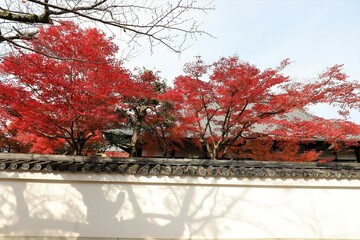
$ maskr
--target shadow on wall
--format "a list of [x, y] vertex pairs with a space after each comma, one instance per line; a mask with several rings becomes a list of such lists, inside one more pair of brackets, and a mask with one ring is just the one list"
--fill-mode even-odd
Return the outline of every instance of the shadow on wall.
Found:
[[[235, 203], [242, 200], [244, 192], [227, 198], [222, 195], [220, 200], [218, 193], [219, 189], [213, 187], [188, 185], [180, 186], [173, 185], [119, 184], [101, 184], [97, 182], [79, 182], [75, 183], [10, 181], [1, 181], [0, 186], [0, 235], [31, 236], [58, 236], [81, 237], [111, 237], [142, 238], [146, 237], [159, 238], [174, 238], [198, 236], [216, 238], [218, 233], [231, 226], [219, 225], [219, 218], [224, 218], [231, 211]], [[12, 176], [17, 179], [17, 172]]]

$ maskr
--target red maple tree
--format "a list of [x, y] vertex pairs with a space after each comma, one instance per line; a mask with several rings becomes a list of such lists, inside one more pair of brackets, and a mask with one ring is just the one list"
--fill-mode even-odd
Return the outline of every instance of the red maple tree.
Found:
[[[315, 81], [308, 83], [293, 83], [288, 76], [284, 76], [281, 72], [289, 63], [288, 59], [284, 61], [275, 69], [270, 68], [262, 71], [255, 66], [241, 60], [236, 56], [223, 58], [211, 65], [206, 65], [199, 57], [196, 62], [185, 65], [185, 74], [176, 78], [174, 89], [168, 93], [182, 112], [179, 122], [186, 131], [186, 136], [191, 138], [213, 159], [229, 157], [235, 148], [244, 146], [249, 140], [258, 138], [291, 141], [308, 141], [317, 137], [323, 141], [342, 140], [348, 140], [348, 134], [360, 134], [359, 125], [344, 121], [334, 122], [319, 118], [298, 119], [292, 115], [294, 111], [302, 111], [308, 104], [327, 103], [340, 106], [343, 110], [347, 107], [358, 107], [359, 91], [359, 83], [348, 81], [347, 77], [341, 70], [342, 65], [336, 65], [323, 72]], [[308, 154], [308, 158], [313, 158], [315, 154]]]
[[32, 142], [32, 152], [55, 152], [59, 147], [57, 143], [66, 144], [66, 153], [79, 155], [87, 150], [91, 150], [91, 139], [101, 140], [101, 132], [104, 128], [109, 127], [111, 122], [115, 119], [115, 105], [119, 100], [119, 92], [129, 79], [128, 73], [121, 66], [120, 62], [115, 59], [117, 48], [113, 42], [97, 29], [92, 28], [82, 29], [71, 22], [64, 22], [59, 25], [41, 29], [37, 39], [26, 42], [34, 49], [40, 49], [48, 55], [53, 55], [61, 59], [49, 58], [39, 54], [20, 51], [3, 59], [0, 65], [0, 72], [3, 79], [0, 85], [0, 97], [1, 105], [12, 117], [17, 119], [17, 129], [23, 134], [29, 134], [40, 138]]
[[152, 114], [147, 118], [145, 122], [148, 127], [146, 133], [145, 131], [144, 139], [146, 139], [147, 150], [148, 150], [147, 154], [150, 156], [158, 151], [160, 152], [162, 157], [174, 157], [176, 151], [183, 147], [184, 139], [184, 134], [182, 126], [178, 123], [177, 119], [179, 115], [179, 113], [172, 102], [168, 99], [166, 94], [162, 94], [164, 95], [159, 96], [160, 101], [158, 106], [154, 108]]
[[167, 86], [165, 82], [161, 80], [157, 72], [144, 69], [142, 70], [137, 70], [135, 74], [132, 74], [126, 88], [121, 91], [121, 100], [119, 103], [119, 108], [117, 112], [119, 117], [119, 131], [109, 131], [104, 134], [110, 143], [119, 147], [128, 152], [130, 156], [136, 157], [141, 154], [137, 152], [143, 144], [149, 144], [156, 148], [160, 148], [164, 156], [167, 156], [167, 151], [173, 147], [172, 137], [177, 135], [173, 134], [174, 128], [173, 108], [171, 103], [167, 101], [165, 93], [167, 90]]

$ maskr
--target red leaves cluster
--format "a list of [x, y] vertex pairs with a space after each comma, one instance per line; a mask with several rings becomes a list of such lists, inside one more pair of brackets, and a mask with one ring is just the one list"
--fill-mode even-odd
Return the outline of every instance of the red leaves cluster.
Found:
[[174, 149], [174, 144], [182, 140], [182, 135], [179, 134], [175, 122], [175, 110], [169, 101], [165, 92], [168, 90], [165, 82], [161, 81], [157, 73], [147, 70], [142, 70], [137, 74], [132, 75], [127, 88], [122, 90], [121, 95], [121, 105], [120, 112], [125, 113], [123, 116], [125, 123], [121, 128], [131, 130], [132, 134], [130, 142], [123, 146], [129, 149], [130, 156], [137, 156], [136, 150], [142, 145], [145, 144], [151, 145], [155, 149], [157, 148], [161, 150], [164, 156], [167, 156], [168, 152]]
[[[359, 96], [359, 84], [347, 80], [347, 76], [341, 72], [341, 65], [336, 65], [320, 75], [318, 80], [312, 83], [292, 83], [287, 76], [281, 75], [281, 70], [289, 64], [288, 60], [283, 61], [279, 67], [262, 71], [255, 66], [240, 60], [236, 56], [222, 59], [210, 65], [205, 66], [199, 58], [195, 63], [186, 65], [185, 73], [189, 75], [179, 76], [175, 81], [175, 87], [170, 93], [178, 107], [183, 112], [179, 119], [183, 128], [187, 131], [187, 135], [198, 141], [198, 145], [205, 146], [209, 155], [212, 159], [229, 157], [236, 146], [240, 148], [244, 147], [246, 140], [259, 138], [266, 139], [266, 144], [270, 144], [268, 139], [279, 140], [311, 140], [316, 138], [322, 141], [349, 140], [350, 133], [357, 137], [360, 133], [359, 125], [344, 121], [331, 121], [310, 116], [304, 119], [297, 119], [294, 112], [300, 111], [309, 104], [320, 103], [328, 103], [345, 107], [357, 107]], [[311, 159], [316, 156], [309, 152], [305, 159]], [[205, 74], [205, 68], [208, 73], [209, 78], [199, 79]], [[285, 149], [295, 149], [292, 144]], [[262, 149], [268, 149], [268, 145], [263, 145]], [[260, 144], [254, 142], [254, 147]]]
[[229, 155], [232, 155], [238, 158], [245, 159], [254, 159], [264, 161], [278, 161], [301, 162], [309, 162], [317, 160], [321, 154], [321, 151], [316, 151], [315, 149], [307, 151], [302, 151], [300, 148], [299, 141], [296, 139], [290, 139], [282, 141], [274, 141], [274, 139], [268, 138], [259, 138], [246, 141], [241, 147], [237, 148], [233, 148], [229, 151]]
[[342, 65], [336, 65], [323, 72], [315, 81], [308, 83], [295, 83], [280, 72], [290, 63], [287, 58], [278, 67], [262, 70], [247, 62], [242, 61], [236, 56], [220, 59], [212, 64], [205, 64], [198, 56], [195, 62], [186, 64], [184, 70], [185, 74], [176, 78], [173, 89], [168, 88], [155, 71], [141, 70], [134, 74], [123, 68], [121, 64], [115, 57], [117, 46], [100, 31], [92, 28], [82, 29], [71, 22], [64, 22], [59, 25], [41, 29], [36, 40], [25, 40], [37, 53], [20, 51], [16, 54], [5, 57], [0, 64], [0, 72], [2, 79], [0, 86], [0, 109], [1, 131], [0, 142], [2, 151], [81, 154], [95, 152], [105, 144], [102, 136], [103, 130], [118, 127], [131, 130], [132, 134], [130, 141], [119, 145], [135, 156], [136, 150], [143, 144], [151, 144], [162, 151], [165, 156], [179, 147], [184, 139], [190, 139], [212, 159], [225, 158], [254, 158], [264, 160], [310, 161], [317, 159], [319, 153], [313, 151], [300, 153], [299, 142], [316, 140], [328, 142], [339, 149], [356, 145], [359, 140], [360, 130], [359, 125], [341, 120], [331, 121], [311, 116], [299, 117], [297, 112], [305, 112], [304, 108], [309, 104], [326, 103], [341, 107], [342, 114], [346, 117], [348, 108], [360, 109], [359, 92], [360, 87], [359, 83], [348, 81], [347, 77], [342, 71]]
[[6, 106], [6, 111], [13, 111], [11, 122], [16, 120], [18, 129], [23, 133], [30, 133], [34, 136], [44, 138], [50, 141], [36, 141], [28, 137], [28, 141], [33, 143], [30, 151], [49, 152], [58, 150], [54, 145], [68, 144], [67, 152], [79, 154], [83, 151], [86, 143], [92, 138], [99, 135], [99, 132], [115, 118], [114, 106], [118, 101], [117, 93], [121, 88], [123, 83], [129, 78], [127, 73], [114, 58], [117, 47], [96, 29], [81, 29], [72, 23], [65, 22], [58, 26], [54, 26], [41, 30], [37, 39], [29, 42], [33, 48], [43, 52], [66, 60], [60, 60], [35, 53], [21, 52], [4, 58], [0, 66], [0, 70], [6, 81], [0, 85], [1, 99], [2, 106]]
[[40, 28], [39, 33], [36, 39], [28, 40], [32, 48], [42, 53], [66, 60], [76, 60], [84, 62], [101, 63], [110, 62], [114, 59], [114, 55], [119, 48], [113, 43], [111, 38], [107, 38], [105, 34], [95, 28], [88, 28], [86, 29], [80, 28], [74, 23], [69, 21], [67, 22], [62, 21], [60, 26], [54, 26], [47, 28]]

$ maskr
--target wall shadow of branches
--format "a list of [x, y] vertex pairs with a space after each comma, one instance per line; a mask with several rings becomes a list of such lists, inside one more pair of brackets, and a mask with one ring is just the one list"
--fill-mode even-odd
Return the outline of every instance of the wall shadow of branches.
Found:
[[[0, 213], [2, 221], [0, 221], [0, 235], [37, 236], [113, 237], [144, 238], [148, 237], [157, 238], [190, 238], [201, 235], [216, 238], [220, 228], [226, 227], [217, 225], [219, 218], [224, 218], [237, 202], [241, 200], [243, 194], [224, 200], [217, 187], [204, 186], [160, 184], [156, 185], [144, 184], [126, 184], [90, 182], [34, 182], [22, 180], [0, 182]], [[14, 180], [18, 174], [14, 173]]]

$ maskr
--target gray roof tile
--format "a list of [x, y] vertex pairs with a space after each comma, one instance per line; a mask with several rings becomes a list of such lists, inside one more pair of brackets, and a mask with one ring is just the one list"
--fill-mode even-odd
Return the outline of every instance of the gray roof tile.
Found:
[[86, 173], [127, 174], [131, 175], [178, 176], [218, 177], [235, 178], [296, 178], [329, 179], [360, 179], [360, 163], [343, 163], [337, 162], [321, 163], [317, 162], [309, 163], [254, 161], [226, 160], [179, 159], [151, 158], [114, 158], [71, 156], [45, 155], [19, 154], [0, 154], [0, 171], [53, 172]]

